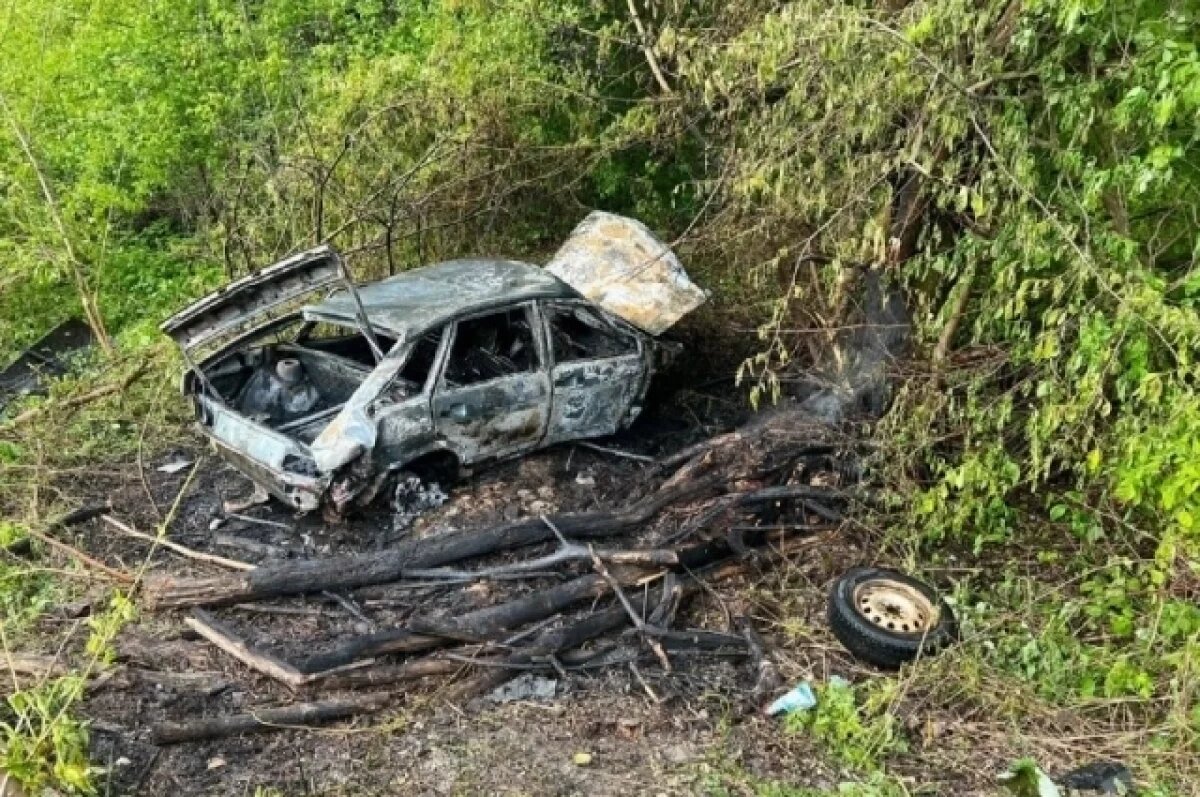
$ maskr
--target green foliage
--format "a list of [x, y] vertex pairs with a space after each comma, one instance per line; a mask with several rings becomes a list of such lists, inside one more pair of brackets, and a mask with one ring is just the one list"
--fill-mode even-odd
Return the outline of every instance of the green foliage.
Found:
[[1023, 759], [1014, 763], [1008, 772], [1003, 774], [1001, 779], [1007, 791], [1017, 797], [1060, 797], [1061, 792], [1048, 775], [1043, 772], [1032, 759]]
[[[219, 262], [231, 276], [331, 236], [346, 250], [363, 249], [357, 271], [366, 276], [443, 255], [495, 250], [517, 252], [559, 238], [578, 216], [558, 212], [557, 201], [590, 189], [610, 207], [641, 207], [651, 219], [663, 217], [661, 196], [675, 190], [686, 168], [662, 163], [641, 141], [654, 131], [619, 123], [629, 86], [607, 85], [612, 100], [596, 100], [584, 92], [580, 70], [594, 70], [596, 45], [568, 26], [603, 23], [586, 8], [527, 0], [500, 8], [484, 3], [381, 4], [367, 0], [269, 0], [250, 9], [232, 0], [46, 5], [22, 0], [0, 12], [7, 44], [0, 56], [0, 94], [6, 101], [5, 135], [0, 135], [0, 250], [5, 256], [0, 271], [0, 359], [73, 310], [73, 293], [59, 231], [34, 170], [8, 126], [24, 131], [52, 191], [88, 282], [100, 293], [101, 309], [119, 330], [134, 320], [157, 319], [184, 299], [210, 289], [220, 281]], [[595, 164], [594, 177], [578, 170]]]
[[[80, 664], [80, 670], [67, 677], [32, 683], [21, 677], [21, 690], [10, 697], [7, 710], [0, 713], [0, 766], [36, 794], [46, 785], [62, 793], [93, 793], [99, 771], [88, 763], [86, 726], [78, 710], [88, 678], [113, 662], [112, 642], [119, 630], [134, 617], [134, 605], [123, 592], [111, 592], [107, 609], [94, 591], [94, 577], [80, 578], [82, 566], [68, 558], [51, 555], [53, 550], [34, 538], [27, 554], [7, 555], [0, 563], [0, 638], [5, 650], [45, 650]], [[87, 405], [84, 412], [59, 413], [53, 397], [42, 415], [14, 429], [2, 430], [8, 437], [0, 448], [0, 548], [24, 541], [30, 528], [45, 528], [46, 520], [65, 511], [57, 490], [46, 492], [43, 480], [48, 469], [69, 473], [82, 462], [89, 469], [113, 456], [134, 457], [143, 423], [152, 430], [162, 423], [163, 409], [154, 402], [168, 387], [165, 370], [161, 380], [144, 380], [133, 387]], [[74, 632], [66, 639], [45, 639], [47, 629], [62, 625], [44, 623], [44, 613], [81, 597], [90, 586], [87, 598], [96, 610], [87, 618], [88, 636], [81, 650]], [[103, 372], [60, 380], [52, 386], [52, 397], [91, 390], [109, 378], [121, 383], [138, 362], [109, 363]], [[155, 357], [153, 351], [144, 351], [142, 357]], [[138, 423], [127, 422], [126, 417], [137, 417]]]
[[[62, 589], [51, 574], [26, 565], [17, 560], [0, 562], [0, 613], [4, 626], [1, 630], [10, 639], [18, 637], [46, 608], [55, 604], [62, 594]], [[27, 541], [27, 531], [21, 524], [0, 518], [0, 548], [6, 549], [17, 543]]]
[[882, 680], [865, 687], [866, 697], [861, 707], [857, 704], [855, 687], [831, 682], [817, 688], [818, 704], [814, 710], [791, 713], [786, 718], [786, 726], [790, 732], [807, 732], [825, 745], [832, 754], [849, 765], [865, 770], [875, 769], [880, 758], [905, 749], [905, 742], [898, 729], [895, 718], [888, 710], [894, 696], [894, 682]]
[[12, 723], [0, 721], [0, 736], [3, 740], [0, 766], [20, 782], [36, 788], [52, 782], [72, 793], [93, 793], [92, 778], [93, 773], [86, 756], [87, 734], [85, 726], [71, 717], [67, 709], [82, 696], [84, 680], [77, 676], [67, 676], [30, 689], [15, 692], [7, 698], [8, 707], [16, 719]]
[[833, 789], [819, 789], [791, 784], [778, 780], [769, 780], [755, 777], [737, 769], [728, 768], [724, 771], [711, 773], [702, 780], [700, 793], [709, 797], [729, 797], [748, 794], [754, 797], [909, 797], [910, 793], [900, 781], [880, 773], [874, 773], [862, 781], [848, 781], [840, 783]]
[[[987, 3], [927, 0], [888, 14], [873, 6], [796, 2], [768, 11], [729, 11], [721, 48], [701, 25], [673, 32], [680, 88], [722, 122], [705, 130], [722, 149], [722, 216], [706, 232], [737, 247], [731, 255], [785, 286], [762, 326], [763, 353], [742, 372], [762, 399], [776, 394], [791, 362], [807, 358], [811, 332], [855, 320], [841, 310], [861, 268], [882, 268], [906, 289], [923, 349], [931, 353], [945, 333], [954, 356], [935, 375], [901, 385], [893, 413], [879, 429], [879, 477], [895, 487], [894, 535], [927, 558], [945, 545], [979, 555], [1003, 545], [1065, 568], [1066, 595], [1035, 588], [1035, 628], [995, 622], [991, 655], [1054, 699], [1070, 702], [1098, 697], [1169, 698], [1179, 680], [1196, 683], [1187, 661], [1196, 644], [1195, 583], [1200, 570], [1197, 364], [1200, 330], [1196, 301], [1200, 172], [1195, 168], [1200, 100], [1195, 5], [1163, 2]], [[974, 586], [995, 613], [1015, 604], [1001, 572]], [[913, 234], [896, 220], [919, 185], [922, 224]]]
[[87, 726], [74, 716], [74, 708], [83, 697], [87, 678], [94, 668], [111, 665], [113, 657], [112, 643], [118, 633], [134, 616], [133, 603], [120, 591], [113, 593], [109, 607], [89, 618], [89, 634], [85, 648], [90, 663], [83, 673], [55, 678], [11, 694], [6, 700], [13, 720], [0, 722], [0, 768], [27, 786], [35, 789], [52, 784], [73, 794], [95, 794], [93, 777], [100, 772], [87, 761]]

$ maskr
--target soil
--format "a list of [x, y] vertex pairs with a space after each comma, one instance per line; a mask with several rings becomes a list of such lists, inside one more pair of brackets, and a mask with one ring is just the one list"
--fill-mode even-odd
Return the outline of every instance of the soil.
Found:
[[[532, 794], [543, 795], [721, 794], [720, 784], [755, 776], [815, 788], [833, 788], [848, 775], [802, 735], [788, 735], [749, 698], [756, 674], [746, 661], [710, 657], [678, 658], [670, 674], [656, 667], [615, 668], [554, 678], [554, 694], [501, 703], [486, 695], [458, 703], [447, 699], [442, 681], [399, 686], [395, 708], [321, 729], [288, 730], [159, 748], [148, 741], [154, 724], [286, 704], [296, 699], [281, 685], [258, 675], [201, 640], [182, 634], [184, 613], [144, 613], [123, 632], [116, 646], [123, 666], [89, 693], [81, 713], [91, 722], [92, 758], [109, 772], [100, 793], [152, 795], [252, 795], [267, 787], [288, 795]], [[486, 468], [445, 489], [450, 500], [425, 512], [407, 529], [396, 529], [387, 501], [348, 521], [330, 524], [316, 514], [298, 518], [275, 503], [246, 510], [249, 520], [221, 519], [223, 500], [248, 496], [251, 483], [197, 443], [162, 452], [144, 463], [107, 463], [82, 478], [65, 476], [57, 487], [77, 505], [110, 499], [115, 515], [145, 530], [154, 528], [178, 500], [167, 536], [182, 545], [251, 563], [380, 549], [405, 536], [436, 534], [534, 514], [625, 505], [653, 487], [645, 463], [569, 444]], [[824, 630], [824, 591], [845, 567], [871, 559], [867, 545], [847, 525], [830, 545], [789, 566], [723, 584], [688, 605], [675, 626], [730, 630], [730, 616], [748, 614], [774, 651], [786, 682], [823, 681], [836, 674], [855, 681], [873, 674], [849, 658]], [[332, 596], [311, 596], [219, 610], [215, 614], [255, 643], [285, 657], [306, 655], [343, 637], [398, 625], [417, 609], [453, 615], [495, 601], [498, 585], [484, 583], [469, 588], [380, 586], [350, 594], [354, 611]], [[735, 425], [746, 411], [727, 384], [696, 362], [685, 387], [666, 381], [670, 399], [660, 399], [630, 432], [600, 443], [655, 458]], [[109, 564], [137, 570], [149, 549], [94, 520], [63, 536]], [[913, 774], [933, 794], [979, 795], [968, 773]], [[149, 569], [180, 575], [212, 574], [215, 570], [161, 549], [149, 559]], [[660, 540], [678, 531], [691, 514], [669, 509], [636, 536]], [[167, 474], [157, 468], [182, 459], [197, 465]], [[81, 626], [70, 644], [77, 647], [85, 634]], [[53, 630], [73, 622], [60, 616]]]

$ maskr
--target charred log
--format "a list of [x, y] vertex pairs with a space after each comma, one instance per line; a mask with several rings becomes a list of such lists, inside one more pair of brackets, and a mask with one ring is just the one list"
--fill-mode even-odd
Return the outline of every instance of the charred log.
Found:
[[[178, 579], [168, 576], [148, 580], [143, 595], [152, 608], [174, 608], [192, 606], [218, 606], [253, 600], [329, 590], [343, 590], [400, 580], [407, 570], [427, 569], [552, 540], [555, 535], [541, 518], [528, 518], [489, 528], [405, 542], [386, 552], [275, 564], [242, 573], [201, 579]], [[714, 479], [690, 480], [663, 488], [631, 506], [613, 511], [570, 513], [554, 516], [551, 521], [567, 535], [587, 540], [617, 535], [642, 525], [667, 506], [715, 492], [720, 488]]]
[[369, 693], [342, 698], [263, 709], [258, 711], [221, 717], [210, 717], [175, 723], [171, 722], [161, 724], [154, 729], [151, 740], [156, 744], [167, 745], [209, 739], [221, 738], [234, 735], [330, 722], [380, 710], [386, 707], [394, 697], [387, 693]]

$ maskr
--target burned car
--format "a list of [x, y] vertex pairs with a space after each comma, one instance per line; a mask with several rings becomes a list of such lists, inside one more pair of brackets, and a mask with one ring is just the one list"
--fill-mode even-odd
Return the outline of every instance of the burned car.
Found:
[[168, 319], [161, 328], [179, 344], [188, 365], [182, 392], [192, 401], [200, 428], [223, 456], [267, 492], [302, 512], [326, 505], [340, 511], [353, 501], [367, 501], [392, 473], [435, 459], [458, 467], [509, 457], [557, 443], [612, 434], [637, 418], [651, 378], [666, 348], [656, 337], [706, 298], [704, 292], [690, 281], [674, 254], [641, 223], [598, 211], [586, 217], [546, 267], [499, 259], [457, 260], [419, 268], [377, 282], [355, 285], [338, 253], [328, 245], [304, 252], [236, 281]]

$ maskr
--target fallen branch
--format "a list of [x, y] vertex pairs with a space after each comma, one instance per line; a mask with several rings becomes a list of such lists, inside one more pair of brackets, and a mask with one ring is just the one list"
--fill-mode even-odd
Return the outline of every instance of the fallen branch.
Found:
[[[382, 665], [338, 672], [309, 683], [323, 690], [337, 690], [384, 686], [436, 676], [451, 676], [465, 672], [471, 665], [435, 654], [396, 665]], [[478, 664], [486, 660], [472, 660], [472, 664]]]
[[215, 545], [230, 548], [237, 548], [265, 558], [275, 558], [280, 559], [288, 557], [289, 552], [282, 547], [235, 535], [221, 533], [217, 533], [212, 538]]
[[519, 599], [476, 610], [451, 620], [436, 618], [413, 618], [406, 626], [357, 636], [294, 664], [258, 649], [207, 613], [197, 609], [186, 623], [207, 640], [252, 669], [295, 689], [302, 685], [323, 679], [352, 667], [370, 664], [375, 657], [386, 654], [422, 652], [456, 642], [494, 641], [504, 631], [549, 617], [583, 600], [603, 596], [608, 587], [599, 576], [587, 575]]
[[278, 529], [289, 532], [295, 532], [295, 527], [289, 524], [264, 518], [260, 518], [238, 512], [234, 512], [230, 511], [225, 513], [225, 518], [237, 520], [249, 524], [256, 524]]
[[100, 517], [104, 522], [127, 536], [148, 542], [167, 549], [193, 560], [207, 562], [231, 569], [240, 570], [255, 570], [255, 565], [191, 549], [160, 536], [140, 531], [129, 526], [111, 515], [105, 514]]
[[777, 666], [766, 644], [748, 616], [740, 616], [738, 622], [755, 664], [755, 682], [751, 690], [751, 699], [756, 706], [779, 689], [784, 682]]
[[662, 647], [653, 637], [643, 617], [633, 607], [617, 579], [613, 577], [601, 559], [593, 553], [592, 557], [593, 565], [599, 575], [606, 581], [617, 597], [619, 602], [626, 612], [635, 629], [642, 635], [643, 640], [658, 658], [664, 670], [669, 672], [671, 668], [670, 661]]
[[72, 546], [53, 537], [46, 533], [34, 528], [28, 528], [27, 533], [32, 537], [68, 555], [93, 570], [97, 571], [114, 580], [128, 584], [134, 583], [135, 579], [133, 575], [109, 566]]
[[338, 720], [382, 710], [394, 699], [389, 693], [368, 693], [344, 698], [265, 709], [253, 712], [220, 717], [203, 718], [179, 723], [163, 723], [153, 729], [152, 743], [163, 745], [210, 739], [222, 738], [233, 735], [285, 728], [301, 727]]
[[[517, 599], [478, 609], [453, 619], [425, 617], [413, 617], [402, 627], [357, 636], [293, 664], [256, 649], [200, 610], [187, 622], [206, 638], [251, 668], [292, 688], [324, 678], [345, 668], [370, 664], [374, 658], [387, 654], [422, 652], [456, 642], [497, 642], [503, 632], [546, 619], [582, 601], [601, 597], [614, 589], [641, 582], [658, 574], [644, 569], [623, 568], [615, 576], [602, 562], [597, 573], [581, 576]], [[735, 552], [729, 539], [717, 539], [672, 552], [672, 561], [691, 571], [709, 565]], [[767, 536], [766, 532], [752, 534], [749, 544], [760, 544]], [[623, 604], [631, 619], [635, 612], [626, 598]], [[640, 619], [634, 622], [640, 630], [646, 630]], [[670, 593], [676, 592], [675, 582], [669, 582]], [[651, 629], [658, 636], [669, 632]], [[564, 537], [560, 537], [563, 545], [572, 545]], [[677, 603], [683, 593], [672, 598]]]
[[845, 501], [850, 497], [848, 493], [834, 489], [804, 485], [783, 485], [779, 486], [762, 488], [745, 494], [739, 497], [738, 501], [742, 506], [777, 501], [818, 499], [828, 501]]
[[323, 673], [391, 653], [410, 653], [428, 650], [453, 642], [477, 642], [494, 641], [502, 632], [549, 617], [584, 600], [602, 597], [607, 591], [607, 584], [598, 576], [586, 575], [518, 599], [472, 611], [453, 619], [419, 617], [410, 619], [404, 628], [387, 630], [350, 639], [327, 651], [308, 657], [297, 664], [298, 671], [319, 677]]
[[362, 623], [370, 630], [374, 630], [375, 624], [362, 610], [353, 600], [346, 596], [331, 592], [326, 591], [321, 594], [337, 603], [351, 615]]
[[409, 578], [461, 581], [504, 578], [521, 575], [545, 575], [545, 571], [562, 564], [578, 561], [591, 561], [593, 555], [610, 564], [650, 566], [673, 566], [679, 563], [678, 553], [672, 549], [594, 550], [577, 543], [565, 542], [552, 554], [512, 564], [474, 570], [443, 568], [409, 570], [404, 575]]
[[221, 673], [204, 671], [200, 672], [181, 672], [161, 671], [142, 668], [128, 667], [123, 671], [127, 676], [167, 689], [190, 692], [207, 696], [220, 693], [232, 685]]
[[[108, 512], [111, 508], [109, 503], [84, 506], [67, 512], [49, 522], [44, 530], [48, 533], [82, 523]], [[4, 548], [6, 552], [19, 556], [27, 556], [30, 552], [30, 537], [23, 537], [16, 540]]]
[[[631, 617], [625, 606], [618, 604], [593, 613], [559, 628], [543, 632], [530, 644], [502, 660], [506, 666], [494, 666], [488, 671], [455, 685], [447, 694], [452, 699], [465, 699], [498, 686], [511, 678], [514, 674], [511, 670], [534, 664], [580, 646], [590, 640], [626, 625]], [[735, 560], [719, 564], [703, 575], [708, 583], [722, 581], [750, 573], [754, 560]], [[797, 551], [811, 547], [826, 540], [825, 535], [815, 535], [810, 537], [781, 541], [779, 545], [762, 553], [773, 558], [783, 558]], [[678, 601], [683, 602], [703, 589], [698, 575], [681, 585]], [[697, 632], [669, 632], [662, 636], [665, 648], [672, 648], [679, 638], [690, 642], [697, 638]], [[672, 589], [665, 578], [662, 585], [652, 590], [646, 601], [661, 605], [664, 600], [663, 589]], [[349, 679], [360, 677], [362, 673], [345, 676]], [[732, 639], [729, 635], [717, 634], [724, 640]], [[339, 685], [350, 682], [339, 679]]]
[[656, 460], [652, 457], [622, 450], [607, 447], [586, 441], [576, 441], [574, 445], [593, 451], [617, 457], [650, 464], [656, 463]]
[[135, 381], [145, 374], [148, 368], [147, 363], [142, 363], [133, 371], [120, 381], [108, 384], [79, 395], [69, 397], [57, 402], [49, 400], [22, 412], [10, 419], [7, 423], [14, 426], [24, 423], [51, 409], [58, 410], [70, 409], [81, 406], [109, 395], [123, 392]]
[[293, 689], [300, 687], [306, 680], [305, 676], [296, 668], [284, 661], [267, 653], [252, 649], [249, 644], [229, 628], [207, 613], [197, 609], [192, 617], [185, 620], [186, 625], [212, 644], [253, 669], [269, 676]]
[[[557, 671], [608, 665], [614, 649], [622, 656], [617, 664], [642, 660], [638, 652], [619, 645], [598, 652], [579, 649], [585, 643], [629, 624], [631, 616], [626, 607], [618, 603], [592, 612], [560, 626], [540, 631], [532, 642], [505, 655], [496, 655], [494, 645], [473, 645], [392, 665], [348, 666], [329, 672], [288, 675], [305, 687], [332, 690], [382, 687], [432, 677], [458, 677], [473, 668], [482, 670], [473, 677], [457, 682], [442, 694], [450, 700], [464, 699], [504, 683], [518, 672], [533, 670]], [[723, 655], [732, 648], [731, 655], [744, 656], [753, 646], [739, 636], [701, 630], [671, 631], [659, 630], [655, 632], [663, 647], [677, 655]], [[660, 607], [650, 615], [653, 621], [662, 612], [671, 613], [684, 600], [705, 588], [696, 578], [681, 583], [665, 577], [647, 596], [647, 604]], [[745, 559], [718, 564], [704, 575], [709, 583], [745, 575], [755, 566], [755, 559]], [[777, 546], [761, 551], [766, 557], [779, 558], [823, 542], [825, 535], [798, 539], [780, 539]], [[510, 611], [505, 603], [482, 611]], [[265, 730], [272, 726], [256, 722], [250, 730]], [[245, 719], [241, 719], [233, 733], [246, 730]], [[230, 718], [222, 718], [217, 727], [222, 729]], [[243, 717], [266, 717], [263, 713]], [[583, 578], [600, 579], [597, 574]]]
[[537, 662], [565, 650], [576, 647], [603, 634], [621, 627], [629, 621], [624, 607], [617, 605], [595, 612], [562, 627], [543, 632], [531, 644], [503, 660], [508, 666], [503, 668], [495, 667], [472, 678], [453, 686], [448, 692], [450, 700], [461, 700], [496, 687], [513, 677], [512, 668]]
[[[540, 518], [520, 520], [484, 529], [405, 541], [388, 551], [261, 566], [241, 574], [201, 579], [177, 579], [166, 575], [148, 579], [142, 594], [152, 608], [173, 608], [191, 606], [219, 606], [268, 598], [328, 590], [339, 591], [400, 580], [409, 571], [426, 569], [548, 541], [554, 535]], [[658, 492], [624, 509], [554, 515], [554, 523], [573, 536], [585, 538], [613, 537], [643, 524], [667, 506], [721, 489], [714, 478], [686, 482]]]

